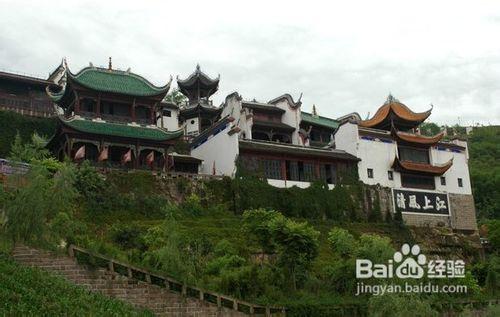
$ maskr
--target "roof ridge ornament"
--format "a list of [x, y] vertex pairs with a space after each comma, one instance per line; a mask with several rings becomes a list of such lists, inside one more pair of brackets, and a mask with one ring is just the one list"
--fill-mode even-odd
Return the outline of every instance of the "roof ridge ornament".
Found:
[[316, 117], [318, 117], [318, 116], [315, 104], [313, 104], [312, 111], [312, 115]]
[[400, 103], [400, 101], [391, 94], [393, 93], [389, 93], [388, 97], [387, 98], [385, 103], [383, 104], [388, 104], [396, 102]]
[[111, 72], [112, 68], [112, 58], [110, 55], [108, 63], [108, 70], [110, 70]]

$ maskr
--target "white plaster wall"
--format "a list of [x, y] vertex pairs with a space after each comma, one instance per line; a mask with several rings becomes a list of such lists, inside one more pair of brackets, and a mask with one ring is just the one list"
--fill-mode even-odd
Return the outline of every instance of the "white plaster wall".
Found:
[[[174, 131], [179, 129], [178, 112], [178, 110], [174, 109], [167, 109], [171, 111], [171, 117], [163, 116], [163, 128], [164, 128], [170, 131]], [[160, 127], [162, 126], [162, 122], [161, 124], [162, 119], [160, 117], [157, 121], [157, 126]]]
[[[398, 174], [397, 178], [395, 174], [394, 180], [388, 180], [388, 171], [392, 169], [392, 164], [394, 160], [397, 147], [395, 142], [391, 143], [386, 143], [378, 141], [374, 141], [359, 139], [358, 150], [358, 156], [361, 160], [358, 164], [358, 170], [360, 178], [364, 183], [371, 185], [379, 184], [383, 186], [391, 187], [400, 186], [399, 173], [393, 173]], [[373, 178], [368, 178], [367, 171], [368, 168], [373, 169]]]
[[294, 108], [288, 103], [287, 99], [282, 99], [274, 105], [279, 108], [285, 110], [285, 112], [282, 116], [282, 122], [295, 128], [295, 130], [292, 134], [292, 144], [301, 145], [302, 143], [298, 134], [299, 129], [299, 125], [301, 121], [301, 107]]
[[212, 174], [214, 162], [215, 164], [216, 175], [221, 175], [233, 177], [236, 170], [236, 166], [235, 162], [239, 153], [238, 136], [237, 132], [229, 136], [228, 132], [231, 128], [232, 124], [230, 122], [225, 129], [214, 136], [210, 136], [207, 141], [196, 148], [191, 150], [191, 154], [192, 156], [203, 160], [201, 171], [202, 174]]
[[[446, 186], [441, 186], [440, 177], [436, 177], [436, 189], [439, 191], [446, 191], [450, 193], [463, 194], [472, 194], [468, 165], [467, 152], [457, 153], [439, 150], [432, 148], [431, 151], [431, 161], [433, 165], [442, 164], [446, 163], [453, 157], [453, 164], [447, 172], [443, 175], [446, 179]], [[458, 178], [462, 178], [463, 182], [463, 187], [458, 187]]]
[[357, 156], [358, 148], [358, 126], [355, 124], [349, 122], [344, 124], [340, 125], [334, 136], [335, 145], [336, 149], [343, 150], [346, 152], [355, 156]]
[[199, 129], [198, 118], [191, 118], [193, 119], [188, 119], [185, 123], [185, 130], [187, 135], [192, 134], [197, 134], [199, 133]]

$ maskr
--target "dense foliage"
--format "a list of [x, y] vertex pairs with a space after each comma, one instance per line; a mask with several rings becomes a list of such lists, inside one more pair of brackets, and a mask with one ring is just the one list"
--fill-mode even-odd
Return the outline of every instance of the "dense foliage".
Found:
[[[389, 312], [399, 305], [414, 306], [416, 315], [434, 314], [438, 307], [434, 305], [442, 300], [463, 299], [445, 295], [421, 297], [390, 296], [385, 300], [364, 295], [355, 298], [356, 281], [354, 274], [355, 258], [370, 259], [378, 263], [388, 261], [401, 240], [408, 241], [408, 230], [402, 225], [382, 222], [381, 215], [362, 216], [360, 200], [363, 188], [351, 180], [330, 191], [325, 184], [317, 183], [306, 189], [277, 189], [252, 175], [240, 175], [233, 180], [190, 183], [186, 180], [159, 180], [148, 172], [112, 172], [102, 176], [86, 162], [78, 166], [68, 162], [60, 163], [46, 157], [36, 138], [27, 143], [17, 142], [11, 152], [11, 157], [32, 156], [25, 159], [33, 165], [27, 177], [10, 177], [8, 182], [15, 182], [15, 186], [5, 188], [0, 185], [0, 208], [5, 211], [0, 223], [9, 238], [56, 248], [75, 243], [106, 255], [164, 274], [193, 285], [262, 304], [287, 305], [290, 316], [328, 316], [342, 312], [346, 314], [367, 314], [369, 307], [379, 312]], [[468, 297], [497, 296], [500, 272], [499, 258], [494, 256], [475, 265], [464, 281], [471, 291]], [[496, 251], [500, 227], [495, 221], [489, 224], [490, 239]], [[408, 312], [401, 308], [395, 311], [401, 316]]]
[[491, 126], [489, 127], [481, 127], [475, 128], [470, 136], [469, 143], [469, 151], [470, 155], [469, 166], [475, 202], [479, 218], [500, 219], [500, 126]]
[[0, 138], [0, 158], [6, 158], [11, 151], [11, 147], [16, 136], [18, 133], [23, 141], [30, 140], [34, 132], [46, 138], [50, 137], [55, 133], [56, 125], [56, 119], [28, 117], [13, 112], [0, 110], [0, 125], [1, 129]]
[[0, 315], [5, 316], [154, 316], [146, 311], [137, 311], [133, 307], [118, 300], [112, 299], [97, 293], [92, 293], [73, 285], [62, 278], [37, 269], [22, 267], [0, 254]]

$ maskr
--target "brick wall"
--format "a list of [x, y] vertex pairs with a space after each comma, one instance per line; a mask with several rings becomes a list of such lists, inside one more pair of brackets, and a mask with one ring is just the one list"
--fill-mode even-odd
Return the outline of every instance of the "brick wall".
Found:
[[12, 256], [15, 260], [22, 264], [43, 269], [62, 276], [72, 282], [93, 291], [100, 292], [108, 296], [129, 302], [135, 306], [145, 308], [160, 316], [186, 316], [199, 317], [203, 316], [232, 317], [247, 316], [243, 313], [219, 306], [209, 302], [183, 296], [155, 285], [122, 276], [104, 269], [92, 269], [86, 266], [78, 264], [74, 258], [58, 255], [24, 246], [15, 246]]

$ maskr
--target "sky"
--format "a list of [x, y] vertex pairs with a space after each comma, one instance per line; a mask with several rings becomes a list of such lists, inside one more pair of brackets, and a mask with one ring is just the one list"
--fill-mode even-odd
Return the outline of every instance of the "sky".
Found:
[[429, 120], [441, 124], [500, 124], [500, 1], [426, 1], [290, 1], [194, 1], [67, 1], [0, 1], [0, 69], [46, 77], [65, 57], [71, 70], [75, 72], [90, 64], [106, 66], [111, 55], [114, 68], [129, 69], [162, 86], [172, 77], [186, 78], [199, 63], [203, 71], [212, 77], [221, 76], [219, 91], [213, 96], [214, 104], [221, 104], [227, 95], [237, 90], [244, 99], [264, 102], [289, 92], [296, 100], [302, 92], [302, 111], [311, 111], [313, 103], [320, 115], [334, 118], [356, 111], [364, 118], [373, 115], [390, 93], [417, 113], [434, 107]]

